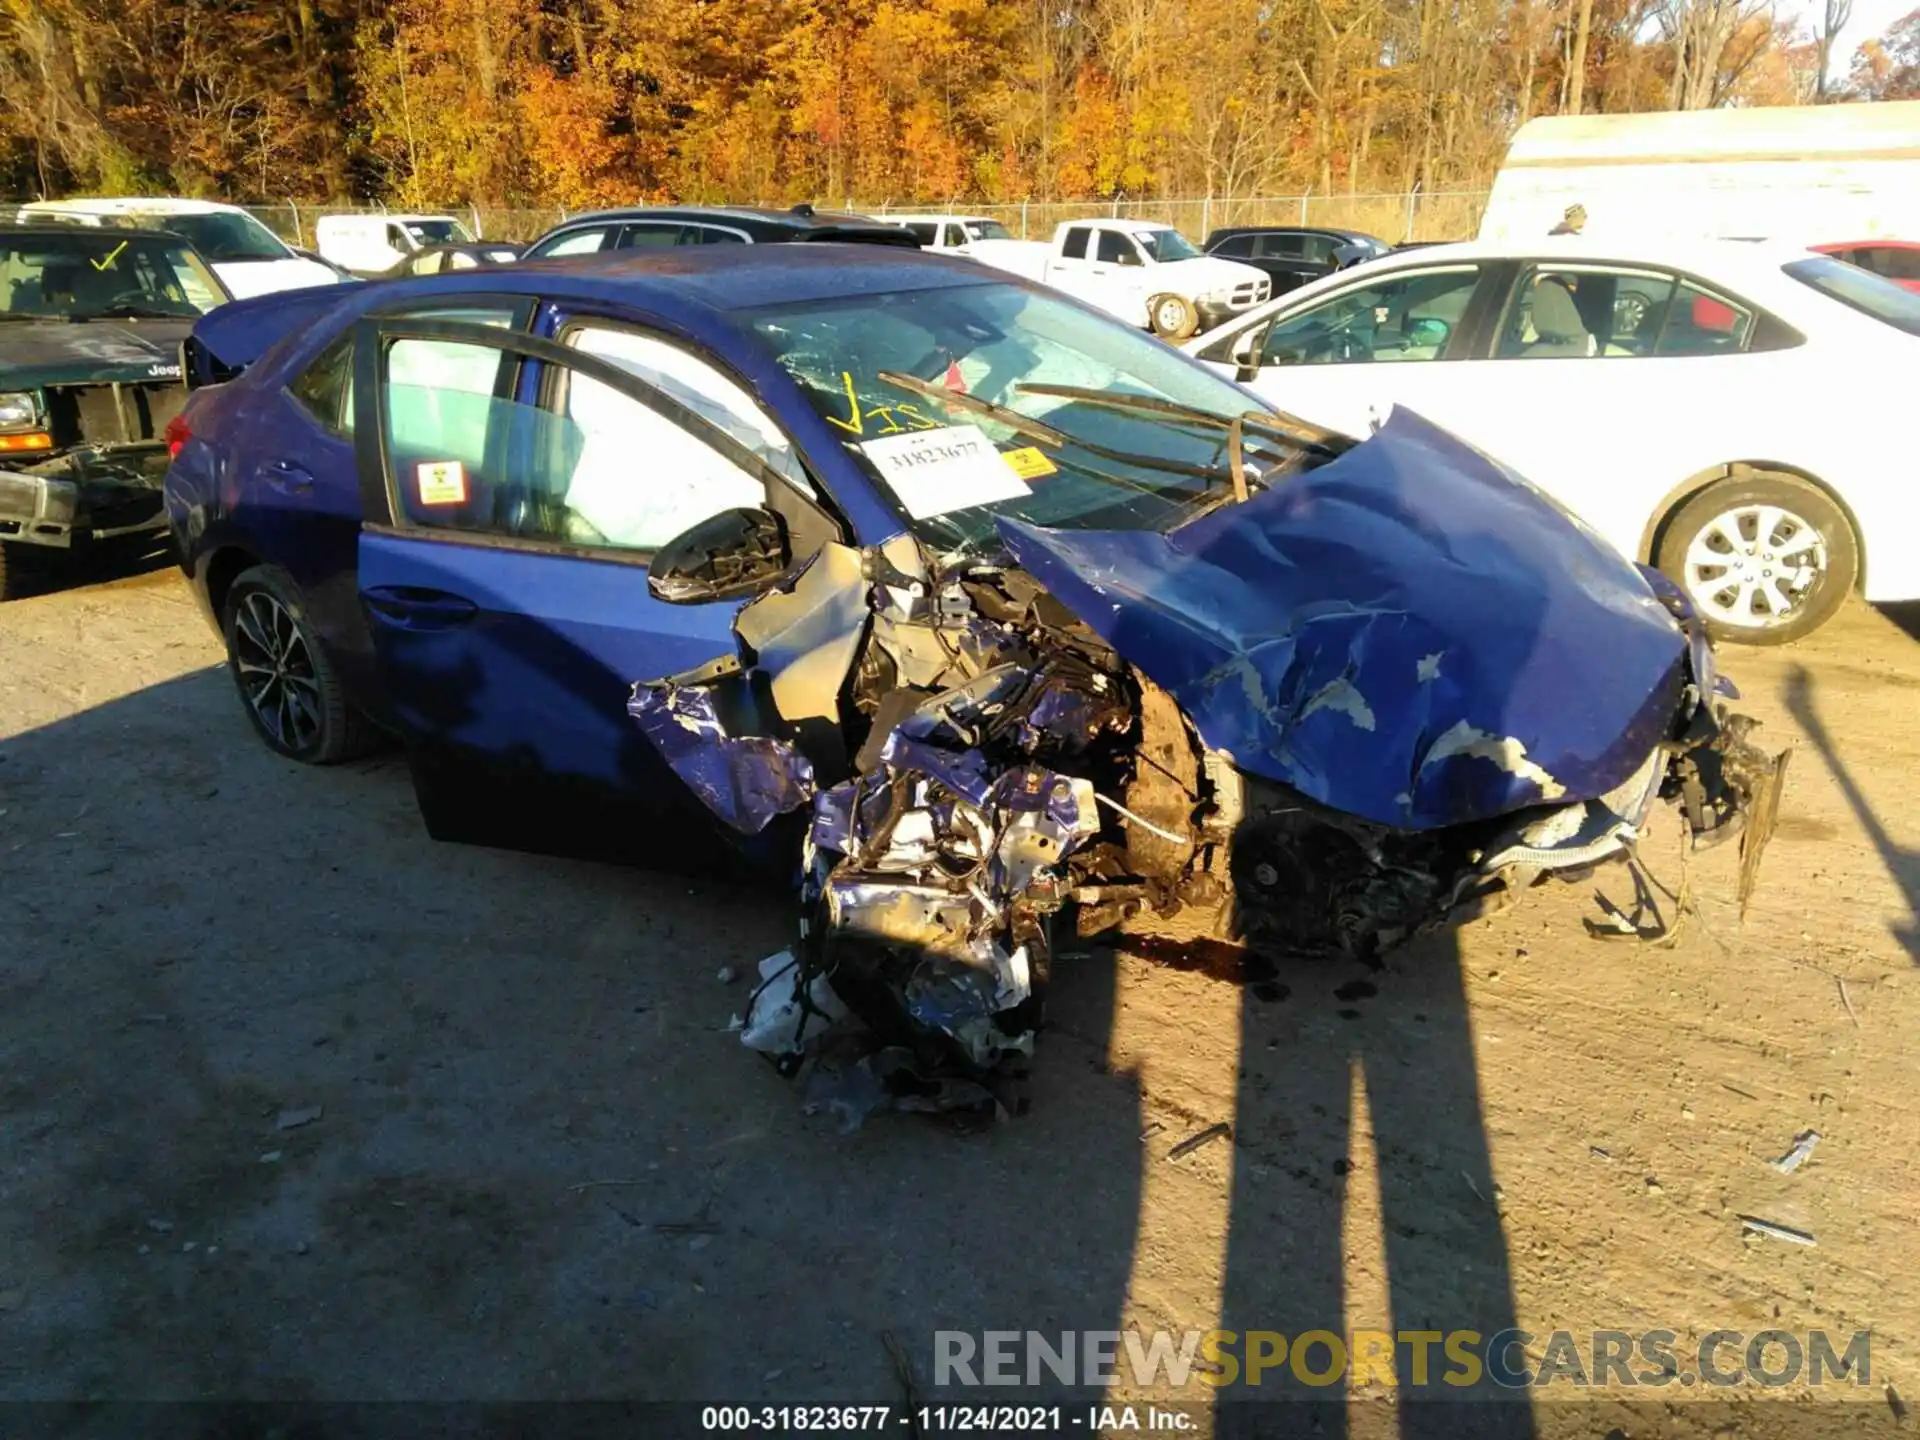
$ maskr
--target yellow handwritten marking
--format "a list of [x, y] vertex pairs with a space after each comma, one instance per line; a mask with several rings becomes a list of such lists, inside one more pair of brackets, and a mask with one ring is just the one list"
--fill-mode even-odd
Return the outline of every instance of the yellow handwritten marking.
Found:
[[831, 416], [822, 417], [832, 424], [853, 435], [860, 435], [864, 433], [864, 420], [850, 372], [843, 371], [843, 379], [850, 412], [850, 419], [844, 421]]
[[101, 260], [89, 262], [97, 272], [103, 272], [112, 267], [122, 252], [126, 249], [129, 242], [123, 241]]
[[917, 430], [927, 430], [941, 428], [939, 422], [927, 418], [910, 404], [902, 401], [889, 408], [898, 415], [906, 416], [910, 423], [907, 428]]
[[894, 417], [891, 407], [882, 406], [869, 413], [876, 416], [884, 416], [887, 422], [887, 428], [877, 431], [876, 434], [882, 436], [903, 433], [905, 429]]

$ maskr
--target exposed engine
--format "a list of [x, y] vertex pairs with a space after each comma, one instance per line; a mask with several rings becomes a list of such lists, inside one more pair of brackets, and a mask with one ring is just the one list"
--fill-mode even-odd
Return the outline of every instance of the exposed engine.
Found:
[[1055, 931], [1070, 916], [1081, 935], [1114, 928], [1139, 913], [1203, 912], [1213, 935], [1265, 953], [1369, 957], [1473, 903], [1557, 872], [1579, 872], [1630, 847], [1658, 794], [1679, 799], [1697, 836], [1732, 834], [1779, 771], [1700, 684], [1688, 689], [1674, 732], [1611, 794], [1438, 829], [1397, 829], [1338, 812], [1208, 749], [1176, 703], [1020, 569], [972, 565], [954, 574], [933, 574], [907, 538], [870, 552], [827, 545], [789, 587], [748, 604], [737, 623], [740, 659], [634, 688], [630, 711], [681, 776], [734, 829], [755, 833], [786, 812], [806, 810], [798, 937], [792, 949], [768, 960], [743, 1023], [743, 1039], [795, 1072], [807, 1056], [849, 1041], [832, 1102], [855, 1116], [880, 1107], [935, 1108], [1009, 1100], [1004, 1083], [1031, 1056], [1056, 949]]

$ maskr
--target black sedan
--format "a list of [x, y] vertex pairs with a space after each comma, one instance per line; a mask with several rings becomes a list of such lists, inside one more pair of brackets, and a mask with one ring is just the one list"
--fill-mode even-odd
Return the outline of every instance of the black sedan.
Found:
[[1272, 296], [1282, 295], [1340, 269], [1384, 256], [1394, 247], [1363, 232], [1339, 229], [1295, 227], [1235, 227], [1214, 230], [1206, 239], [1205, 252], [1251, 265], [1267, 273], [1272, 281]]

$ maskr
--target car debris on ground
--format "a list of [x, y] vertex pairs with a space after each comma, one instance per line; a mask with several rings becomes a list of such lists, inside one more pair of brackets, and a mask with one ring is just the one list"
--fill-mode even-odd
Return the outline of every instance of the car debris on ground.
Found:
[[1810, 1157], [1822, 1137], [1818, 1131], [1808, 1130], [1797, 1135], [1790, 1149], [1778, 1159], [1770, 1162], [1772, 1168], [1783, 1174], [1791, 1174], [1798, 1170]]

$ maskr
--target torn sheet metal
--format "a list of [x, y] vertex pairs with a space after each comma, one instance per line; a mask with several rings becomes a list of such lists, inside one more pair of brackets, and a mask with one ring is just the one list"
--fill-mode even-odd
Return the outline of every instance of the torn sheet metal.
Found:
[[787, 740], [753, 735], [731, 736], [720, 722], [714, 690], [667, 681], [636, 684], [628, 704], [629, 712], [674, 771], [718, 818], [735, 830], [749, 834], [761, 832], [775, 816], [802, 808], [816, 795], [812, 763]]
[[789, 586], [762, 596], [742, 608], [734, 627], [739, 640], [750, 650], [753, 665], [768, 678], [775, 707], [787, 721], [839, 718], [839, 697], [859, 649], [871, 612], [866, 598], [861, 553], [844, 545], [827, 544], [812, 558]]
[[1636, 569], [1544, 496], [1450, 435], [1401, 408], [1374, 437], [1326, 464], [1170, 533], [1050, 530], [1003, 519], [999, 528], [1014, 558], [1053, 596], [1176, 699], [1210, 748], [1231, 753], [1241, 769], [1290, 786], [1325, 805], [1381, 824], [1416, 830], [1461, 824], [1550, 800], [1599, 798], [1629, 777], [1670, 730], [1688, 684], [1689, 636]]

